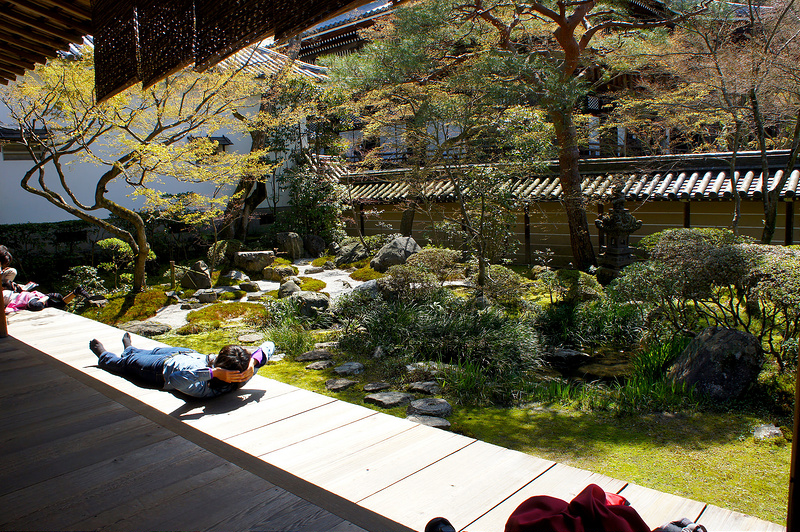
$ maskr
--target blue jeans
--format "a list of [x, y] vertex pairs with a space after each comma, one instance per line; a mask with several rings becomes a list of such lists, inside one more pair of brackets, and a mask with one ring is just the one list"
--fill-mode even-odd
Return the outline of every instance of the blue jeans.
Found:
[[162, 389], [165, 383], [163, 373], [164, 361], [175, 354], [190, 351], [186, 348], [176, 347], [160, 347], [152, 349], [142, 349], [131, 346], [124, 349], [120, 356], [107, 351], [102, 353], [98, 358], [100, 367], [106, 370], [141, 380], [148, 384]]

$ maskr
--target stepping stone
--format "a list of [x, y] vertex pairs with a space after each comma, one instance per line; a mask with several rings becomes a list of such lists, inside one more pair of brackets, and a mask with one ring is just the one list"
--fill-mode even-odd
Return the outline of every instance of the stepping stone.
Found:
[[441, 387], [437, 382], [433, 381], [427, 381], [423, 382], [416, 382], [409, 384], [408, 391], [412, 393], [422, 393], [430, 395], [434, 395], [441, 392]]
[[450, 430], [452, 424], [447, 420], [443, 418], [424, 415], [411, 415], [406, 418], [407, 419], [414, 422], [435, 428], [439, 428], [445, 430]]
[[335, 341], [330, 341], [328, 342], [320, 342], [315, 344], [314, 346], [315, 350], [327, 350], [333, 348], [337, 348], [339, 342]]
[[363, 388], [364, 391], [369, 393], [382, 391], [391, 388], [391, 384], [384, 382], [379, 382], [375, 383], [370, 383], [366, 384]]
[[373, 404], [386, 408], [390, 408], [404, 405], [410, 403], [415, 397], [411, 394], [400, 392], [378, 392], [380, 393], [371, 394], [365, 397], [364, 401]]
[[446, 417], [452, 414], [452, 407], [446, 400], [439, 398], [425, 398], [412, 401], [407, 410], [407, 415], [423, 415], [437, 417]]
[[357, 382], [349, 379], [330, 379], [326, 381], [325, 385], [328, 390], [336, 392], [344, 390], [358, 383]]
[[180, 308], [182, 309], [180, 310], [192, 310], [200, 308], [204, 306], [204, 305], [198, 302], [189, 302], [185, 303], [182, 303]]
[[153, 321], [131, 321], [119, 325], [119, 328], [131, 333], [147, 337], [157, 336], [169, 332], [172, 328], [170, 325]]
[[333, 369], [338, 375], [354, 375], [362, 373], [364, 370], [364, 365], [358, 362], [348, 362]]
[[314, 362], [304, 367], [309, 370], [324, 370], [333, 367], [334, 365], [333, 361], [327, 360], [322, 360]]
[[333, 357], [332, 353], [326, 349], [315, 349], [297, 356], [295, 360], [301, 362], [306, 362], [326, 360], [331, 360]]
[[304, 273], [304, 275], [316, 274], [321, 273], [324, 271], [324, 267], [312, 267], [314, 266], [307, 268]]
[[238, 337], [238, 341], [242, 344], [259, 342], [263, 339], [263, 335], [258, 333], [250, 333], [248, 334], [244, 334]]

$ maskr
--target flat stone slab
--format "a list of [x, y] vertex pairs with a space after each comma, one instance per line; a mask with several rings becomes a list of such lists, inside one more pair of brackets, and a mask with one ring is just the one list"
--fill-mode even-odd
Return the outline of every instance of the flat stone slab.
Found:
[[169, 332], [172, 328], [170, 325], [153, 321], [129, 321], [118, 326], [120, 328], [131, 333], [147, 337], [157, 336]]
[[354, 375], [362, 373], [364, 370], [364, 365], [358, 362], [348, 362], [334, 368], [335, 372], [340, 375]]
[[363, 386], [363, 390], [369, 393], [382, 391], [391, 388], [392, 385], [390, 383], [382, 382], [378, 382], [374, 383], [369, 383]]
[[332, 353], [326, 349], [315, 349], [304, 353], [296, 357], [295, 360], [299, 362], [306, 362], [326, 360], [331, 360], [333, 357]]
[[423, 398], [411, 402], [407, 410], [407, 415], [423, 415], [437, 417], [446, 417], [452, 414], [452, 407], [446, 400], [439, 398]]
[[305, 367], [305, 369], [310, 370], [323, 370], [328, 369], [334, 366], [333, 361], [327, 360], [320, 360], [313, 362]]
[[259, 342], [263, 339], [263, 335], [259, 333], [250, 333], [248, 334], [244, 334], [238, 337], [238, 341], [242, 343], [252, 343]]
[[416, 382], [409, 384], [408, 391], [412, 393], [422, 393], [430, 395], [434, 395], [441, 392], [441, 386], [437, 382], [433, 381], [427, 381], [423, 382]]
[[430, 416], [422, 415], [411, 415], [406, 418], [410, 421], [428, 426], [435, 428], [439, 428], [445, 430], [451, 430], [451, 423], [447, 420], [443, 418], [439, 417]]
[[364, 401], [373, 404], [386, 408], [391, 408], [408, 404], [415, 398], [412, 394], [401, 392], [378, 392], [380, 393], [371, 394], [365, 397]]
[[353, 380], [341, 378], [339, 379], [330, 379], [326, 381], [325, 385], [328, 390], [336, 392], [344, 390], [353, 386], [359, 382]]

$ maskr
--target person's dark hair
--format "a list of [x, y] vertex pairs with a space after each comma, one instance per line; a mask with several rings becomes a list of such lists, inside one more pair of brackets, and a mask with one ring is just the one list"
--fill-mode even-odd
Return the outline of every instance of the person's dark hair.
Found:
[[12, 255], [8, 249], [5, 245], [0, 245], [0, 264], [3, 268], [8, 267], [11, 263], [13, 259]]
[[[242, 346], [234, 345], [226, 345], [220, 351], [214, 361], [214, 367], [235, 371], [244, 371], [249, 367], [250, 355]], [[209, 386], [216, 390], [231, 390], [241, 387], [242, 383], [227, 383], [215, 378], [210, 381]]]

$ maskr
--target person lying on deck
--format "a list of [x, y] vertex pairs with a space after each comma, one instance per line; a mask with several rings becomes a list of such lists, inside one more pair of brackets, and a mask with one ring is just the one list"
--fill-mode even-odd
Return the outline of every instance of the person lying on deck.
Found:
[[174, 390], [189, 396], [199, 398], [211, 398], [238, 389], [253, 376], [256, 370], [265, 364], [276, 348], [272, 342], [266, 342], [254, 350], [242, 346], [228, 345], [222, 348], [218, 355], [205, 355], [188, 348], [178, 347], [159, 347], [151, 349], [140, 349], [132, 346], [129, 333], [125, 333], [122, 338], [124, 350], [121, 355], [109, 352], [98, 339], [90, 340], [89, 348], [98, 358], [98, 365], [105, 370], [138, 380], [166, 391]]

